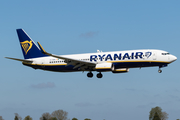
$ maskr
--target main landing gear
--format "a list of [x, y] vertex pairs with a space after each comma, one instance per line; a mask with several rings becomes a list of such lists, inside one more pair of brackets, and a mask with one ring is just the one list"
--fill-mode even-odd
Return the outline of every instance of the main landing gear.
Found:
[[102, 78], [103, 76], [101, 73], [101, 72], [97, 74], [97, 78]]
[[90, 73], [87, 73], [87, 77], [92, 78], [93, 77], [93, 73], [92, 72], [88, 72]]
[[[88, 72], [90, 73], [87, 73], [87, 77], [92, 78], [93, 77], [93, 73], [92, 72]], [[102, 78], [104, 76], [100, 73], [102, 72], [98, 73], [97, 76], [96, 74], [97, 78]]]

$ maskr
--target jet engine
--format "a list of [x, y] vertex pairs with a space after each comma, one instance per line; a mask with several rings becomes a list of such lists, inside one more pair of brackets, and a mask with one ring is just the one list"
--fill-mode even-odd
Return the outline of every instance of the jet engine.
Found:
[[105, 71], [103, 72], [108, 71], [112, 71], [114, 73], [124, 73], [129, 71], [129, 68], [116, 68], [114, 64], [112, 63], [100, 63], [96, 65], [96, 68], [95, 66], [96, 71], [102, 72]]
[[129, 72], [129, 68], [115, 68], [115, 65], [113, 63], [111, 69], [113, 73], [122, 73]]

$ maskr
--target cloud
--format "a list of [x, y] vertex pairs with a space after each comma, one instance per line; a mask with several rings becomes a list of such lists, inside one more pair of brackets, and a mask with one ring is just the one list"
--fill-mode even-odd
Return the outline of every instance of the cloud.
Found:
[[147, 91], [143, 89], [138, 89], [130, 88], [126, 88], [123, 90], [130, 92], [140, 92], [147, 93]]
[[149, 108], [151, 106], [155, 106], [157, 104], [154, 102], [153, 102], [146, 104], [142, 105], [138, 105], [137, 108]]
[[40, 83], [36, 85], [32, 84], [31, 87], [34, 88], [42, 89], [49, 88], [54, 88], [55, 86], [55, 84], [51, 82], [46, 82], [48, 83]]
[[98, 106], [102, 106], [104, 104], [100, 103], [98, 104], [94, 104], [87, 102], [84, 102], [80, 103], [76, 103], [75, 106], [80, 107], [85, 107]]
[[173, 102], [175, 100], [176, 101], [180, 101], [180, 97], [176, 95], [169, 95], [169, 98], [173, 99]]
[[159, 94], [155, 94], [154, 97], [161, 97], [161, 95]]
[[82, 38], [91, 38], [97, 36], [99, 32], [95, 32], [89, 31], [91, 32], [83, 33], [79, 36]]
[[126, 88], [125, 90], [129, 91], [133, 91], [134, 92], [138, 90], [131, 88]]
[[85, 107], [94, 106], [94, 104], [88, 103], [78, 103], [74, 105], [80, 107]]

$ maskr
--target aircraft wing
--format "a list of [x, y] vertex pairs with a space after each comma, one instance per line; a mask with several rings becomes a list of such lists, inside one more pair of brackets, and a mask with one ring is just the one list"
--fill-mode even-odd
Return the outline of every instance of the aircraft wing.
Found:
[[96, 63], [84, 61], [76, 59], [70, 58], [65, 57], [52, 54], [45, 51], [39, 42], [38, 43], [38, 44], [42, 53], [47, 55], [50, 56], [60, 59], [66, 60], [64, 61], [68, 64], [66, 65], [74, 65], [74, 69], [78, 68], [79, 66], [82, 70], [83, 69], [90, 67], [95, 67], [96, 65]]

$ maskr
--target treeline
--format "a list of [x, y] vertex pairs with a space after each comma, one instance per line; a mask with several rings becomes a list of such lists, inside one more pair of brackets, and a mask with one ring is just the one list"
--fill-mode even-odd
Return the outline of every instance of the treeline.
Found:
[[[149, 116], [149, 120], [168, 120], [168, 114], [164, 111], [162, 111], [161, 107], [157, 107], [159, 106], [156, 107], [151, 109]], [[176, 119], [176, 120], [180, 120], [180, 119]]]
[[[42, 114], [42, 116], [38, 119], [41, 120], [71, 120], [67, 118], [68, 114], [68, 112], [61, 110], [55, 110], [57, 111], [53, 111], [51, 114], [47, 112]], [[151, 109], [149, 116], [149, 120], [168, 120], [168, 114], [166, 112], [162, 111], [162, 109], [161, 108], [157, 106], [157, 107]], [[15, 117], [14, 120], [33, 120], [29, 115], [27, 116], [23, 119], [22, 118], [18, 113], [15, 113]], [[0, 116], [0, 120], [4, 120], [2, 116]], [[72, 120], [79, 120], [76, 118], [72, 118]], [[92, 119], [86, 118], [83, 120], [90, 120]], [[180, 119], [176, 119], [179, 120], [180, 120]]]
[[[55, 110], [57, 111], [53, 111], [51, 114], [47, 112], [42, 114], [42, 116], [38, 119], [41, 120], [71, 120], [67, 118], [68, 114], [68, 112], [61, 110]], [[29, 120], [33, 120], [32, 117], [28, 116], [30, 115], [27, 116], [23, 119], [22, 118], [18, 113], [15, 113], [15, 117], [14, 120]], [[0, 120], [4, 120], [2, 116], [0, 116]], [[73, 118], [72, 120], [79, 120], [77, 118]], [[86, 118], [83, 120], [90, 120], [92, 119]]]

